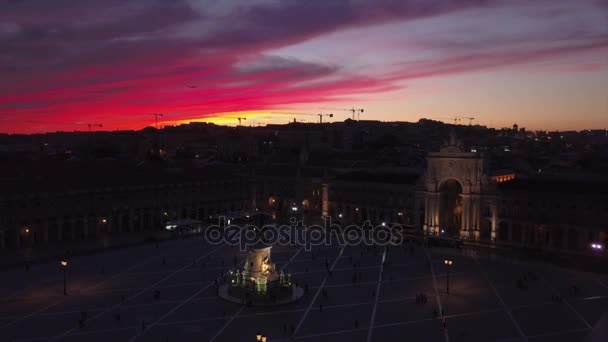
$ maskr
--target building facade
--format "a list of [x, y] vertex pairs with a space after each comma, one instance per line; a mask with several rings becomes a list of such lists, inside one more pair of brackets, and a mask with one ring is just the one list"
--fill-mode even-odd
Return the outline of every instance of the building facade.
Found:
[[325, 217], [346, 224], [360, 224], [368, 220], [373, 224], [402, 224], [422, 234], [462, 238], [473, 242], [547, 250], [564, 250], [574, 252], [588, 252], [591, 244], [608, 246], [608, 181], [583, 178], [559, 178], [517, 175], [511, 172], [498, 175], [491, 173], [482, 154], [468, 150], [452, 135], [439, 151], [428, 153], [425, 167], [418, 169], [393, 169], [369, 168], [344, 170], [308, 166], [303, 162], [292, 164], [266, 164], [253, 167], [213, 167], [173, 166], [149, 167], [112, 165], [107, 167], [96, 165], [87, 168], [45, 167], [46, 178], [25, 175], [2, 179], [2, 191], [0, 195], [0, 248], [29, 247], [56, 241], [94, 239], [113, 234], [161, 229], [164, 222], [177, 219], [199, 219], [240, 211], [262, 210], [281, 220], [295, 214], [301, 216], [306, 223], [313, 223]]
[[54, 176], [52, 181], [23, 177], [5, 182], [0, 200], [0, 248], [16, 248], [50, 244], [58, 241], [96, 239], [127, 232], [153, 231], [164, 228], [164, 222], [180, 219], [191, 219], [204, 220], [210, 216], [242, 210], [250, 210], [252, 206], [251, 196], [253, 187], [249, 176], [222, 169], [200, 168], [117, 167], [112, 166], [111, 171], [97, 168], [94, 172], [89, 167], [66, 170], [64, 174]]
[[425, 169], [416, 174], [388, 174], [376, 171], [371, 173], [355, 173], [336, 177], [324, 183], [323, 214], [346, 223], [361, 223], [368, 220], [373, 224], [388, 223], [401, 223], [428, 235], [462, 238], [472, 242], [543, 250], [566, 251], [578, 253], [599, 252], [590, 246], [601, 246], [604, 250], [608, 244], [608, 181], [597, 179], [533, 176], [518, 176], [510, 172], [491, 176], [481, 153], [467, 151], [453, 134], [439, 151], [428, 153]]

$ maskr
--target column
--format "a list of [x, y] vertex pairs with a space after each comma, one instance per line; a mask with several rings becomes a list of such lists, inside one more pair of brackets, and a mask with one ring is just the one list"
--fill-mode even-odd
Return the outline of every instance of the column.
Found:
[[436, 234], [440, 234], [440, 223], [441, 225], [440, 218], [440, 200], [439, 202], [440, 193], [436, 191], [433, 195], [433, 206], [432, 204], [434, 220], [435, 232]]
[[[102, 214], [103, 215], [95, 215], [93, 216], [94, 220], [94, 228], [95, 236], [97, 237], [101, 236], [102, 232], [102, 228], [106, 225], [107, 225], [107, 217]], [[105, 225], [102, 221], [105, 217], [106, 222]]]
[[135, 231], [135, 215], [136, 217], [134, 210], [131, 208], [129, 208], [128, 213], [128, 231], [131, 232]]
[[474, 237], [477, 241], [478, 240], [480, 239], [481, 219], [482, 214], [481, 211], [481, 200], [479, 196], [475, 196], [475, 201], [473, 207], [473, 217]]
[[139, 218], [139, 231], [144, 231], [145, 229], [145, 223], [144, 219], [145, 213], [144, 209], [140, 209], [139, 212], [138, 216]]
[[5, 235], [3, 230], [0, 230], [0, 249], [2, 249], [6, 248], [5, 243]]
[[424, 224], [424, 222], [420, 222], [420, 206], [419, 199], [417, 198], [415, 198], [412, 210], [414, 214], [413, 222], [412, 222], [418, 230], [419, 229], [421, 224]]
[[322, 187], [322, 217], [324, 218], [329, 216], [329, 184], [323, 184]]
[[497, 206], [494, 204], [492, 204], [491, 207], [491, 213], [492, 217], [491, 222], [491, 239], [493, 243], [496, 239], [497, 221]]
[[441, 223], [439, 217], [439, 204], [437, 198], [439, 194], [437, 193], [432, 193], [430, 198], [430, 209], [431, 227], [433, 234], [439, 235], [440, 231], [440, 225]]
[[253, 213], [257, 207], [257, 186], [255, 180], [255, 178], [251, 183], [250, 192], [251, 200], [250, 204], [251, 206], [250, 210], [252, 214]]
[[112, 225], [109, 225], [110, 229], [111, 229], [112, 233], [122, 233], [123, 229], [123, 222], [121, 213], [118, 211], [112, 212], [111, 219], [108, 220], [108, 223], [112, 223]]
[[427, 233], [430, 233], [429, 216], [429, 200], [426, 194], [425, 193], [424, 202], [425, 200], [424, 209], [424, 213], [423, 231]]
[[71, 240], [75, 240], [76, 238], [76, 219], [73, 217], [70, 218], [71, 234]]
[[101, 219], [102, 221], [102, 217], [98, 216], [99, 215], [94, 215], [92, 218], [93, 228], [92, 226], [94, 236], [97, 237], [100, 235], [100, 228], [102, 224]]
[[16, 248], [20, 248], [21, 246], [21, 242], [20, 235], [21, 235], [19, 230], [14, 230], [14, 244]]
[[62, 241], [63, 239], [63, 220], [59, 219], [56, 220], [57, 228], [57, 241]]
[[123, 215], [122, 211], [117, 211], [114, 213], [115, 221], [114, 226], [112, 231], [114, 232], [112, 233], [123, 233], [129, 227], [125, 227], [124, 224]]
[[88, 219], [85, 215], [82, 220], [83, 224], [82, 225], [83, 232], [82, 233], [83, 239], [87, 239], [88, 237], [88, 227], [89, 221], [88, 223]]
[[471, 199], [469, 195], [461, 195], [462, 199], [462, 205], [461, 226], [460, 235], [469, 238], [470, 236], [470, 203]]
[[44, 223], [43, 222], [41, 227], [42, 235], [42, 242], [45, 244], [47, 244], [49, 239], [49, 223], [47, 219]]

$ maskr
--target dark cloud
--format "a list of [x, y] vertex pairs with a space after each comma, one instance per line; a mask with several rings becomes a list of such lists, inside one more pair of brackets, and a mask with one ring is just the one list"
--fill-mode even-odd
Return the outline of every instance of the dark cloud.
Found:
[[[606, 47], [608, 29], [584, 23], [585, 16], [571, 16], [568, 1], [478, 0], [331, 0], [324, 1], [290, 0], [281, 1], [263, 0], [222, 1], [211, 0], [0, 0], [0, 105], [0, 115], [55, 112], [72, 117], [92, 108], [98, 113], [99, 102], [116, 111], [143, 111], [162, 105], [181, 110], [198, 106], [202, 100], [210, 111], [257, 109], [292, 103], [330, 100], [344, 95], [377, 93], [398, 89], [397, 82], [414, 78], [488, 68], [543, 58], [552, 55]], [[337, 60], [330, 64], [269, 55], [269, 50], [301, 42], [333, 32], [355, 27], [360, 28], [377, 24], [444, 16], [479, 9], [509, 8], [522, 5], [528, 16], [538, 16], [539, 20], [560, 20], [542, 31], [513, 35], [495, 30], [476, 30], [455, 36], [421, 37], [418, 45], [441, 52], [441, 56], [394, 66], [394, 73], [363, 76], [350, 74]], [[583, 0], [585, 5], [604, 13], [608, 12], [605, 0]], [[197, 84], [196, 90], [185, 89], [185, 84]], [[358, 41], [347, 41], [345, 45], [357, 45]], [[517, 25], [513, 22], [496, 25]], [[523, 47], [522, 40], [531, 43]]]

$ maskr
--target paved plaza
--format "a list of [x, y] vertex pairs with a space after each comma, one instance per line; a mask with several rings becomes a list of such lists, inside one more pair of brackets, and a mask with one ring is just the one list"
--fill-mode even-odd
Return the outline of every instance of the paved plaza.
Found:
[[[222, 273], [243, 262], [246, 255], [229, 246], [206, 245], [199, 237], [136, 247], [70, 259], [67, 269], [68, 296], [63, 296], [63, 271], [58, 262], [38, 265], [25, 269], [2, 271], [0, 286], [0, 341], [85, 341], [90, 342], [165, 341], [255, 341], [255, 334], [260, 332], [268, 336], [268, 341], [543, 341], [581, 341], [608, 308], [608, 276], [560, 268], [553, 265], [526, 262], [478, 254], [474, 251], [435, 248], [429, 249], [411, 243], [387, 249], [380, 248], [328, 246], [306, 251], [297, 246], [273, 248], [272, 259], [278, 266], [292, 273], [294, 281], [307, 289], [305, 297], [294, 304], [275, 307], [251, 307], [230, 303], [216, 296], [217, 279]], [[447, 273], [446, 259], [454, 261], [449, 272], [449, 294], [446, 293]]]

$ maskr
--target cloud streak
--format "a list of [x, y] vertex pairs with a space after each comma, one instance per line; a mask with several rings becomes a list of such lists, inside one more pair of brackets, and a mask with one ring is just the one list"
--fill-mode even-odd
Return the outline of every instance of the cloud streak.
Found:
[[[387, 0], [285, 1], [264, 0], [227, 2], [188, 0], [78, 1], [57, 0], [53, 1], [0, 1], [0, 44], [4, 47], [0, 53], [0, 118], [36, 118], [50, 121], [69, 130], [69, 123], [84, 120], [103, 121], [106, 128], [139, 128], [147, 124], [142, 115], [155, 112], [168, 112], [184, 118], [221, 112], [271, 109], [306, 103], [317, 105], [363, 94], [377, 94], [402, 89], [405, 81], [499, 67], [540, 60], [558, 55], [606, 49], [608, 40], [607, 28], [593, 25], [574, 25], [563, 20], [563, 15], [573, 15], [567, 2], [535, 2], [474, 0], [468, 1], [391, 1]], [[483, 31], [476, 27], [466, 35], [428, 34], [422, 39], [413, 34], [411, 39], [429, 58], [382, 64], [377, 68], [353, 71], [348, 65], [357, 57], [320, 61], [304, 57], [275, 55], [278, 49], [321, 39], [343, 31], [358, 29], [365, 33], [366, 29], [392, 23], [429, 23], [431, 29], [481, 13], [502, 13], [506, 11], [525, 11], [525, 16], [539, 15], [545, 9], [553, 13], [555, 20], [542, 19], [542, 25], [509, 34], [509, 28]], [[605, 16], [607, 9], [600, 1], [586, 1], [575, 6], [580, 19], [590, 12]], [[407, 56], [408, 51], [395, 46], [377, 50], [378, 54]], [[358, 41], [335, 41], [335, 48], [358, 45]], [[12, 131], [28, 131], [28, 125], [13, 124]], [[383, 40], [381, 33], [376, 32], [364, 38], [368, 40]], [[312, 55], [325, 55], [329, 51], [317, 50]], [[529, 37], [528, 44], [522, 43], [523, 35]], [[519, 20], [518, 14], [509, 14], [512, 19]]]

